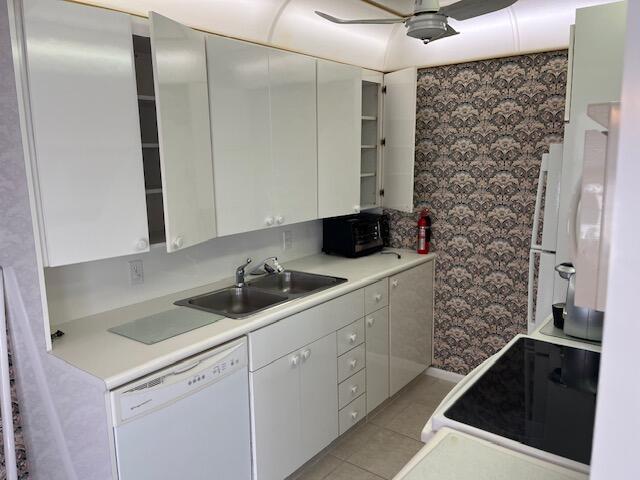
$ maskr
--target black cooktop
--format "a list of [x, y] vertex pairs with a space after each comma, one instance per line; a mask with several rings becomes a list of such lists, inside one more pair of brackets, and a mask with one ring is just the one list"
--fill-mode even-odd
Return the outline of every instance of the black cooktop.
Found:
[[511, 439], [532, 447], [585, 464], [590, 463], [600, 357], [599, 353], [555, 344], [528, 338], [520, 338], [444, 413], [447, 418]]

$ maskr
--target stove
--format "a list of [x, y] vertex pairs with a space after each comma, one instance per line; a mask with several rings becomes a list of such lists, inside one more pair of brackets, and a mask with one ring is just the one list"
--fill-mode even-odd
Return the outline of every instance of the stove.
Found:
[[519, 443], [532, 448], [588, 465], [590, 461], [596, 402], [600, 353], [521, 336], [493, 364], [444, 411], [445, 418]]

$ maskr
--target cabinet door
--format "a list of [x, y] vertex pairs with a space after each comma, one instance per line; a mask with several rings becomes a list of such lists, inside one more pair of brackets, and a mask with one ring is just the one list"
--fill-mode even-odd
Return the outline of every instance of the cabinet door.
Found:
[[140, 133], [130, 17], [126, 15], [105, 10], [71, 3], [46, 0], [24, 0], [25, 39], [31, 111], [41, 220], [44, 233], [43, 251], [47, 266], [55, 266], [88, 261], [148, 251], [148, 235]]
[[433, 261], [427, 263], [390, 277], [389, 326], [390, 380], [390, 395], [397, 393], [400, 389], [421, 373], [431, 364], [432, 358], [433, 318]]
[[383, 135], [385, 140], [383, 163], [383, 184], [384, 192], [383, 207], [409, 212], [413, 212], [414, 167], [415, 149], [416, 114], [417, 72], [415, 67], [405, 69], [384, 75], [385, 92], [384, 101]]
[[164, 214], [167, 250], [170, 252], [208, 240], [216, 236], [212, 155], [211, 148], [206, 58], [204, 35], [156, 13], [150, 12], [151, 40], [162, 178]]
[[262, 480], [281, 480], [299, 467], [302, 454], [301, 438], [300, 381], [300, 354], [296, 352], [286, 356], [251, 374], [253, 420], [254, 468], [254, 478]]
[[316, 84], [315, 60], [311, 57], [270, 49], [269, 56], [271, 143], [271, 157], [273, 165], [273, 177], [267, 181], [272, 187], [274, 197], [273, 212], [275, 224], [286, 224], [302, 222], [318, 218], [317, 188]]
[[361, 68], [345, 65], [323, 60], [317, 60], [318, 145], [318, 216], [322, 218], [351, 214], [359, 211], [360, 193], [360, 150], [362, 105]]
[[271, 183], [272, 176], [269, 99], [269, 49], [248, 43], [211, 35], [206, 38], [214, 172], [214, 184], [218, 235], [226, 235], [260, 229], [273, 224], [272, 193], [278, 186]]
[[336, 356], [337, 358], [336, 334], [333, 333], [303, 348], [300, 353], [302, 362], [301, 375], [301, 428], [302, 436], [301, 440], [302, 454], [298, 467], [318, 453], [338, 436], [338, 400]]
[[367, 402], [367, 413], [371, 412], [385, 400], [389, 397], [389, 307], [385, 307], [365, 317], [366, 351], [366, 380]]

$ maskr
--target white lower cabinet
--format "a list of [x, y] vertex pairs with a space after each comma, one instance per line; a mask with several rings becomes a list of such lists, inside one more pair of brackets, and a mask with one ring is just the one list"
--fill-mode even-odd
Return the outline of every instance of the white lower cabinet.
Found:
[[262, 480], [281, 480], [294, 471], [331, 442], [338, 434], [338, 402], [336, 362], [336, 334], [332, 333], [250, 374], [253, 402], [254, 473], [255, 478]]
[[388, 307], [383, 308], [370, 314], [365, 317], [366, 359], [366, 368], [367, 414], [371, 412], [385, 400], [389, 397], [389, 314]]
[[390, 367], [390, 395], [393, 395], [426, 369], [432, 362], [433, 314], [433, 288], [434, 262], [431, 261], [405, 271], [389, 278], [389, 345]]
[[433, 311], [433, 275], [434, 261], [430, 261], [279, 321], [249, 334], [254, 480], [281, 480], [288, 476], [357, 423], [388, 398], [426, 369], [431, 362]]

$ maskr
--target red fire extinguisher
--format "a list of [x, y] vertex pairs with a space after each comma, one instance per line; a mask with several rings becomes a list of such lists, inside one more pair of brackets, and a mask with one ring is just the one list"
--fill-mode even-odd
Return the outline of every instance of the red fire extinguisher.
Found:
[[431, 224], [432, 226], [431, 218], [427, 209], [423, 209], [420, 214], [420, 217], [418, 221], [418, 242], [417, 253], [422, 254], [428, 254], [429, 252], [431, 232]]

